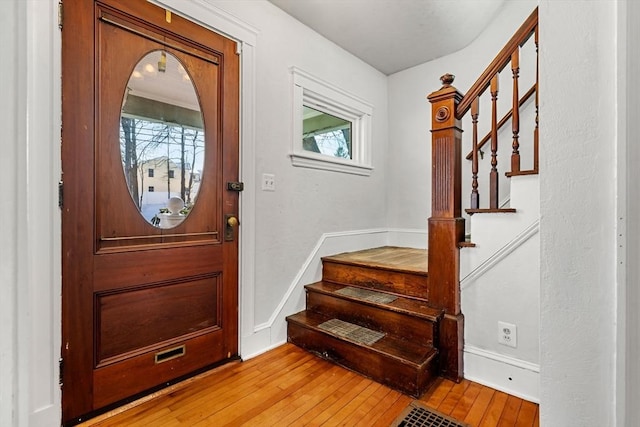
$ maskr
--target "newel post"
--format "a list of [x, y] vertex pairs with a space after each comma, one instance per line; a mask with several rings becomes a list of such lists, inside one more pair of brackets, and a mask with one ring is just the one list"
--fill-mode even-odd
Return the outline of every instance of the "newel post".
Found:
[[464, 220], [461, 215], [461, 136], [462, 132], [460, 122], [456, 117], [456, 108], [463, 96], [452, 85], [454, 79], [454, 75], [446, 74], [440, 78], [444, 86], [439, 90], [429, 95], [428, 99], [432, 105], [432, 191], [431, 216], [428, 220], [428, 254], [429, 300], [432, 305], [443, 308], [445, 313], [440, 329], [439, 344], [442, 375], [457, 381], [461, 379], [463, 374], [463, 334], [464, 318], [460, 309], [459, 256], [459, 244], [464, 241]]

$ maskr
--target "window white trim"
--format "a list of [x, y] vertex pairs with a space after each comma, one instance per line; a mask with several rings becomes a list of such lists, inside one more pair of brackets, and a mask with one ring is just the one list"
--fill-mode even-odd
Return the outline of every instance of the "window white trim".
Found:
[[[373, 169], [371, 159], [371, 119], [373, 111], [373, 106], [360, 98], [314, 76], [296, 67], [292, 67], [291, 71], [293, 78], [292, 151], [290, 155], [293, 166], [303, 167], [369, 176]], [[352, 122], [351, 159], [345, 159], [312, 152], [303, 149], [302, 141], [303, 105]]]

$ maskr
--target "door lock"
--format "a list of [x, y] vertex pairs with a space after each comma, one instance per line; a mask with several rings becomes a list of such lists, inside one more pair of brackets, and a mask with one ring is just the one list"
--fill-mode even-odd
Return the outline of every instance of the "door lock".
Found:
[[231, 214], [225, 214], [225, 226], [224, 241], [234, 241], [234, 229], [239, 225], [239, 221], [235, 215]]

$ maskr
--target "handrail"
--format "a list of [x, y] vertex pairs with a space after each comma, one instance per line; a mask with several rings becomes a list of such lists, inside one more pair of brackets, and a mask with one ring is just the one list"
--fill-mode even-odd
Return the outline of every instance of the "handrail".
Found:
[[536, 8], [507, 43], [463, 97], [457, 107], [455, 117], [459, 120], [468, 112], [474, 99], [481, 95], [489, 86], [491, 79], [497, 74], [504, 69], [511, 59], [511, 55], [518, 47], [523, 45], [533, 34], [538, 23], [538, 8]]
[[[523, 95], [519, 102], [519, 107], [526, 103], [536, 91], [536, 86], [535, 82], [530, 89]], [[513, 115], [513, 108], [506, 113], [498, 123], [497, 126], [498, 131], [502, 128]], [[479, 150], [490, 140], [491, 136], [490, 130], [478, 143], [477, 149]], [[467, 160], [472, 160], [473, 150], [471, 150], [466, 157]]]

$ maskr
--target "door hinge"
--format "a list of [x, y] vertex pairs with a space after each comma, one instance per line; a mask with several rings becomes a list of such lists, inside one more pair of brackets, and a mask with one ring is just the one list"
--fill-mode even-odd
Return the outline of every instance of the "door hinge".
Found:
[[62, 387], [63, 385], [63, 381], [64, 363], [64, 359], [61, 357], [60, 356], [59, 363], [59, 386]]
[[58, 204], [59, 208], [62, 209], [64, 204], [64, 196], [63, 181], [59, 181], [58, 186], [58, 199], [59, 197]]
[[227, 190], [232, 191], [240, 192], [244, 190], [244, 183], [242, 182], [227, 182]]
[[63, 3], [64, 2], [60, 1], [58, 3], [58, 25], [60, 30], [64, 29], [63, 28]]

